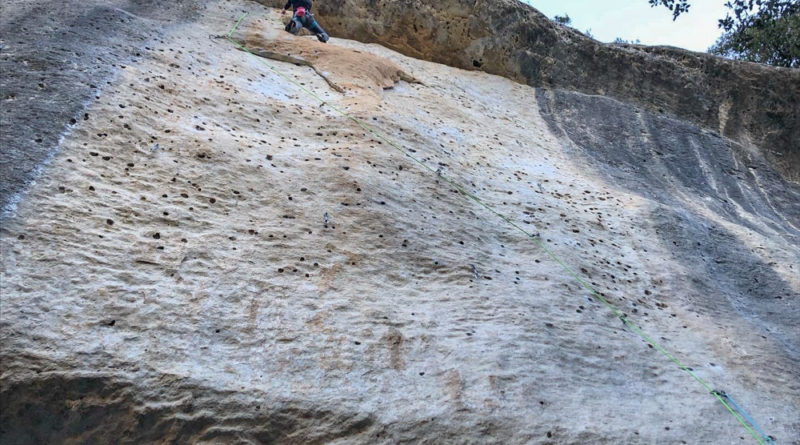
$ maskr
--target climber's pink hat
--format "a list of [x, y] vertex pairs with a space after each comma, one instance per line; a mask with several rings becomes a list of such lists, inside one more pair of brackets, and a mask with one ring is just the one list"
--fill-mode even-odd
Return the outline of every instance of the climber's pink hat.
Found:
[[295, 12], [296, 16], [301, 17], [303, 17], [304, 16], [306, 12], [306, 8], [304, 7], [298, 7]]

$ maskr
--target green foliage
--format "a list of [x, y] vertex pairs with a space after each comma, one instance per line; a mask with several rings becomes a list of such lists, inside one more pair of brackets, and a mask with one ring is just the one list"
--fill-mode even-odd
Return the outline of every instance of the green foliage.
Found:
[[[731, 0], [724, 4], [730, 10], [724, 19], [719, 20], [719, 27], [725, 31], [719, 39], [709, 50], [711, 53], [731, 58], [785, 67], [800, 68], [800, 0]], [[688, 0], [647, 0], [653, 6], [665, 6], [673, 12], [673, 20], [683, 13], [688, 12], [690, 5]]]
[[660, 5], [664, 6], [673, 12], [673, 20], [677, 19], [677, 17], [683, 13], [688, 12], [690, 7], [689, 0], [648, 0], [648, 1], [652, 7], [656, 7]]
[[569, 25], [573, 22], [572, 21], [568, 14], [565, 13], [564, 16], [560, 16], [556, 15], [554, 18], [554, 21], [560, 24], [565, 25]]
[[715, 44], [709, 49], [711, 53], [731, 58], [785, 67], [800, 68], [800, 2], [775, 0], [740, 0], [726, 4], [733, 12], [720, 21], [720, 27], [726, 31]]

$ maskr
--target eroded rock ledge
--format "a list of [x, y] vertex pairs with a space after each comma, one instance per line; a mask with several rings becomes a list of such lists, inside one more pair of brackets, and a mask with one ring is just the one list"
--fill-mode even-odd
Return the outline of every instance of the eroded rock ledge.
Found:
[[[730, 61], [709, 55], [681, 50], [676, 48], [602, 44], [572, 29], [555, 24], [533, 8], [514, 0], [453, 0], [442, 2], [419, 0], [390, 1], [382, 0], [324, 0], [316, 3], [315, 7], [327, 30], [334, 36], [368, 42], [376, 42], [411, 56], [466, 69], [478, 69], [538, 87], [547, 87], [605, 95], [679, 117], [712, 129], [739, 142], [751, 143], [761, 148], [766, 159], [789, 180], [800, 180], [800, 70], [782, 69], [748, 63]], [[281, 0], [258, 0], [270, 6], [283, 6]]]
[[396, 83], [402, 80], [411, 83], [421, 83], [388, 60], [355, 50], [328, 45], [312, 40], [294, 38], [284, 31], [279, 16], [270, 18], [255, 18], [241, 24], [233, 36], [248, 52], [260, 57], [310, 67], [334, 90], [339, 93], [345, 93], [349, 90], [358, 90], [362, 93], [378, 95], [381, 90], [393, 88]]

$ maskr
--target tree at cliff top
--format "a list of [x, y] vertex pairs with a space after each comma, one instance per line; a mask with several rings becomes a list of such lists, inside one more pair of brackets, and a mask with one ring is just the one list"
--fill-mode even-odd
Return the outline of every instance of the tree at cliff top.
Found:
[[[719, 20], [719, 25], [725, 32], [709, 50], [711, 53], [731, 58], [785, 67], [800, 68], [800, 0], [736, 0], [726, 2], [725, 6], [732, 11], [724, 19]], [[648, 0], [652, 6], [662, 5], [673, 11], [673, 19], [688, 11], [690, 6], [689, 0]]]
[[571, 25], [572, 21], [568, 14], [563, 15], [565, 16], [560, 16], [556, 15], [553, 20], [560, 24], [567, 25]]
[[740, 0], [733, 8], [735, 18], [729, 15], [719, 23], [726, 33], [709, 49], [712, 53], [728, 57], [779, 66], [800, 68], [800, 4], [797, 0], [787, 1], [758, 1], [760, 8], [753, 12], [753, 1], [749, 0], [748, 5], [743, 5]]

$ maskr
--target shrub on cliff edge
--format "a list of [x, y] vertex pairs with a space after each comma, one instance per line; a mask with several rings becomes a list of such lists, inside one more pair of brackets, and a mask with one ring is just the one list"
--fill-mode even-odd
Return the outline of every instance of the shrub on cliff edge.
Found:
[[[800, 0], [736, 0], [726, 2], [725, 5], [730, 11], [724, 19], [719, 20], [719, 25], [725, 32], [709, 50], [711, 53], [734, 59], [745, 60], [777, 66], [796, 68], [800, 67]], [[675, 19], [680, 15], [689, 11], [690, 5], [689, 0], [648, 0], [652, 6], [664, 6], [671, 10]]]

